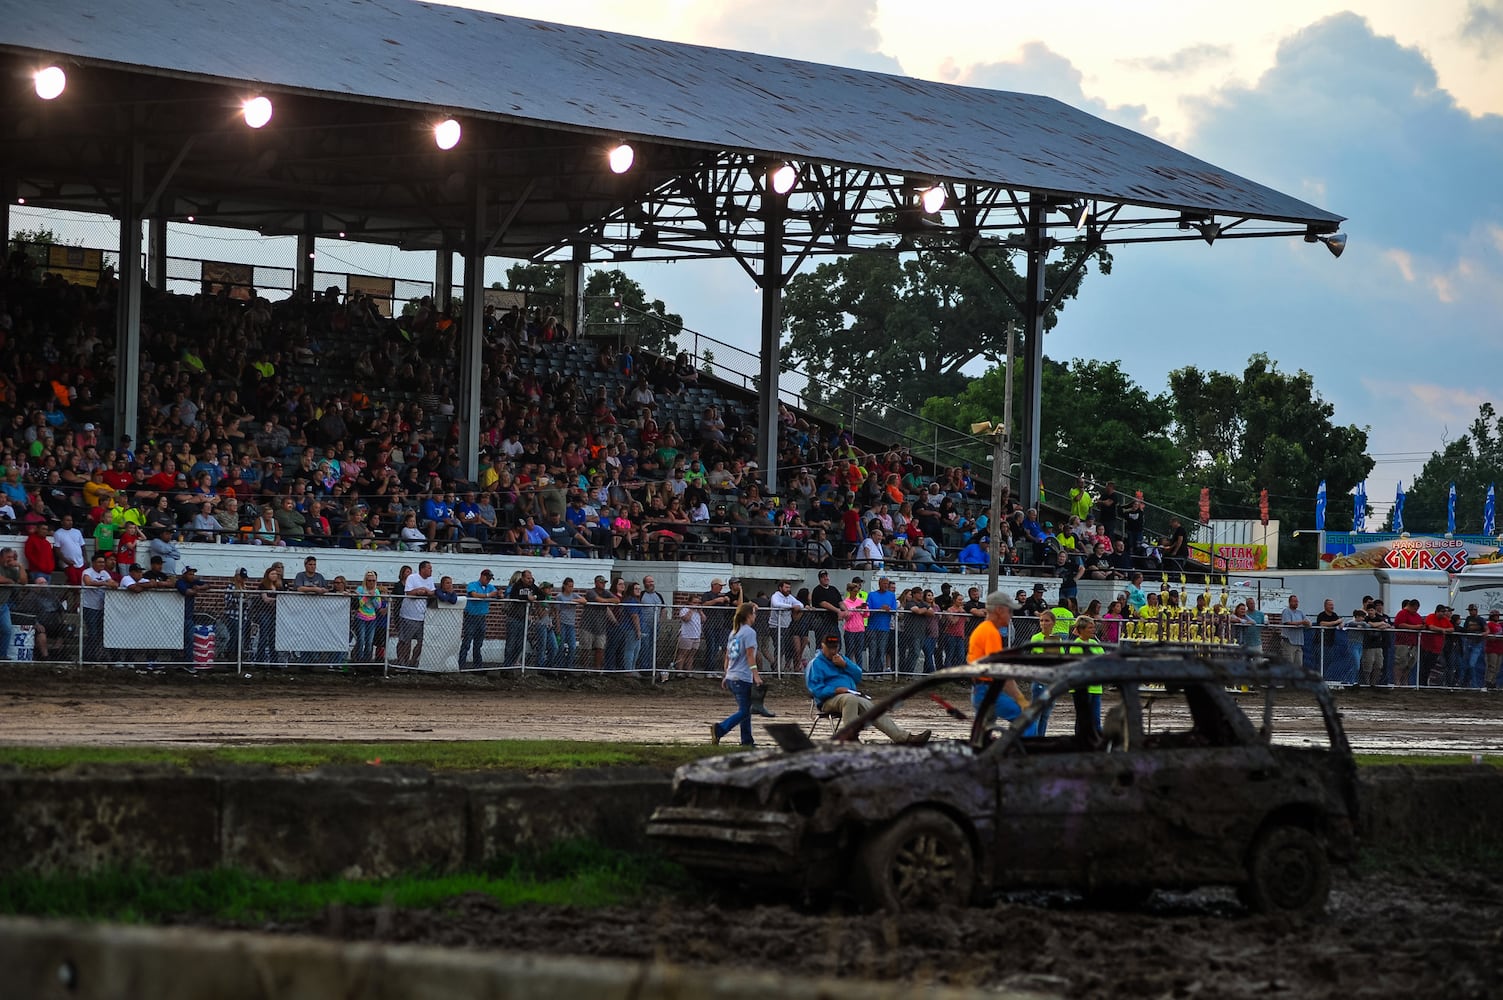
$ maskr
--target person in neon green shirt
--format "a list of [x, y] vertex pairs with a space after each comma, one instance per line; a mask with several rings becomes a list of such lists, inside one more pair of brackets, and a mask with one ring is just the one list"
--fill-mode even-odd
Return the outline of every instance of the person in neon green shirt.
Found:
[[1087, 488], [1084, 476], [1078, 476], [1075, 484], [1069, 491], [1070, 513], [1082, 521], [1088, 517], [1095, 500]]

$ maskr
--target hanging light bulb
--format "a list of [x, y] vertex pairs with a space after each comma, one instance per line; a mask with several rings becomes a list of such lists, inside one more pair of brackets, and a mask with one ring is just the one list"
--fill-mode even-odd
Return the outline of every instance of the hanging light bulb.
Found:
[[34, 83], [37, 96], [44, 100], [52, 100], [61, 95], [66, 86], [66, 74], [60, 66], [50, 65], [34, 73]]
[[610, 150], [608, 156], [609, 167], [613, 173], [620, 174], [627, 172], [633, 165], [635, 156], [633, 147], [626, 143], [621, 143]]
[[790, 164], [785, 162], [772, 171], [770, 176], [772, 189], [779, 195], [786, 195], [793, 189], [798, 179], [798, 171]]
[[270, 121], [273, 111], [272, 103], [266, 96], [258, 95], [243, 102], [242, 107], [243, 118], [247, 126], [254, 129], [259, 129], [263, 127]]
[[449, 150], [455, 147], [460, 140], [462, 130], [459, 122], [451, 117], [434, 126], [434, 138], [437, 145], [441, 150]]
[[934, 185], [921, 192], [920, 199], [925, 214], [935, 214], [943, 209], [947, 200], [947, 193], [941, 185]]

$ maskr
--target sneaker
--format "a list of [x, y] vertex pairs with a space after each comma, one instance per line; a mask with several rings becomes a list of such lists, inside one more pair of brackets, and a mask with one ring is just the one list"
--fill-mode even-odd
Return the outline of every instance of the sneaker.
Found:
[[709, 723], [711, 741], [712, 745], [718, 745], [721, 741], [722, 735], [719, 729], [718, 723]]
[[909, 735], [906, 741], [906, 745], [915, 746], [924, 746], [930, 739], [932, 734], [932, 730], [925, 730]]

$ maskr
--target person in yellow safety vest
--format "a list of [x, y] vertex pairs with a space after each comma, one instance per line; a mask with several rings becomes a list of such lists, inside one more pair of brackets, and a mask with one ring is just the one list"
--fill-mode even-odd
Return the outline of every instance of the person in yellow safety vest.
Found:
[[[1104, 648], [1095, 638], [1095, 621], [1087, 616], [1076, 617], [1068, 608], [1063, 606], [1040, 613], [1040, 632], [1029, 640], [1027, 646], [1041, 648], [1048, 644], [1064, 644], [1049, 647], [1067, 655], [1092, 655], [1104, 653]], [[1024, 733], [1028, 736], [1045, 736], [1052, 707], [1052, 703], [1046, 705], [1030, 730]], [[1095, 717], [1095, 728], [1099, 732], [1101, 726], [1100, 707], [1103, 690], [1101, 685], [1091, 685], [1088, 690]], [[1043, 684], [1035, 682], [1032, 687], [1031, 700], [1037, 700], [1046, 688]], [[1067, 641], [1074, 632], [1075, 641]]]

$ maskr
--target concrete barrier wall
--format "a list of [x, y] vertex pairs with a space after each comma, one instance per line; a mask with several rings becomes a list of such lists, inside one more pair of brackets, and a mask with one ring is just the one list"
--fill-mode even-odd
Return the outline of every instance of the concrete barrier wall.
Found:
[[670, 778], [649, 769], [610, 769], [558, 776], [492, 775], [432, 775], [422, 771], [386, 768], [336, 769], [284, 775], [261, 769], [226, 769], [204, 774], [164, 769], [132, 770], [101, 768], [57, 775], [0, 769], [0, 872], [84, 871], [137, 865], [167, 874], [221, 867], [287, 878], [383, 877], [405, 872], [472, 870], [564, 840], [588, 838], [607, 846], [630, 850], [643, 846], [643, 826], [652, 809], [668, 797]]
[[797, 978], [785, 975], [568, 956], [546, 956], [362, 943], [178, 928], [148, 928], [0, 919], [0, 968], [5, 969], [3, 995], [34, 1000], [196, 1000], [210, 996], [216, 1000], [390, 1000], [474, 1000], [504, 997], [531, 1000], [584, 997], [594, 1000], [694, 1000], [708, 996], [728, 1000], [956, 1000], [983, 996], [997, 1000], [1048, 1000], [1043, 994], [989, 990], [985, 992], [862, 981]]
[[[171, 769], [100, 769], [56, 775], [0, 769], [0, 872], [86, 871], [135, 865], [168, 874], [222, 867], [286, 878], [385, 877], [400, 873], [472, 870], [562, 841], [586, 839], [626, 851], [642, 847], [644, 821], [669, 795], [669, 777], [648, 769], [610, 769], [548, 777], [507, 774], [433, 775], [423, 771], [384, 768], [334, 769], [292, 775], [251, 768], [189, 774]], [[1503, 823], [1503, 770], [1486, 767], [1416, 768], [1389, 766], [1363, 769], [1361, 831], [1364, 845], [1421, 858], [1430, 853], [1471, 852], [1496, 846]]]

